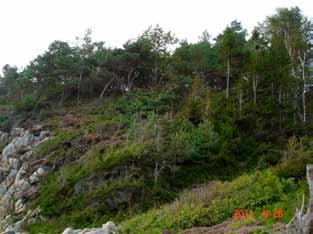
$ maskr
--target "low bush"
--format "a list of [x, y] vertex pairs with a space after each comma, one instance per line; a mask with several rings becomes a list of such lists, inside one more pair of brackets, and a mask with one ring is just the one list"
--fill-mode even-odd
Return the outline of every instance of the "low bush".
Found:
[[289, 139], [286, 150], [283, 153], [283, 161], [276, 166], [276, 173], [281, 176], [285, 178], [292, 177], [296, 179], [300, 179], [305, 177], [306, 173], [305, 174], [307, 164], [313, 164], [313, 154], [312, 139], [308, 138], [298, 139], [295, 136]]
[[30, 111], [34, 109], [39, 103], [38, 99], [34, 96], [30, 95], [27, 95], [20, 100], [15, 103], [14, 108], [17, 111]]
[[[179, 199], [173, 203], [137, 216], [122, 223], [120, 233], [130, 234], [134, 233], [139, 234], [149, 233], [154, 234], [159, 234], [165, 229], [170, 229], [175, 233], [179, 233], [183, 230], [195, 226], [210, 226], [221, 222], [228, 218], [232, 217], [234, 210], [239, 209], [247, 209], [255, 211], [255, 218], [259, 219], [263, 209], [267, 208], [272, 211], [275, 209], [284, 209], [285, 215], [281, 221], [287, 222], [293, 214], [296, 205], [298, 201], [296, 195], [302, 193], [300, 187], [290, 180], [279, 179], [272, 171], [268, 170], [263, 172], [259, 172], [249, 175], [243, 175], [231, 182], [216, 182], [183, 193]], [[274, 222], [272, 219], [267, 222]]]

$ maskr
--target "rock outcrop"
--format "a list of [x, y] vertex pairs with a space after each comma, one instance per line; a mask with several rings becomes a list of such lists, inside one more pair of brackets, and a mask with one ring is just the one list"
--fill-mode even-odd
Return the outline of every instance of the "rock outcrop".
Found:
[[116, 226], [113, 222], [110, 221], [108, 222], [101, 227], [103, 228], [95, 228], [89, 229], [75, 230], [71, 228], [67, 228], [62, 234], [113, 234], [117, 233], [115, 232], [117, 227]]
[[[10, 133], [0, 132], [0, 149], [2, 149], [2, 153], [0, 157], [0, 232], [9, 233], [20, 233], [23, 226], [29, 222], [33, 222], [39, 213], [39, 209], [33, 210], [28, 210], [27, 201], [34, 196], [35, 196], [38, 191], [38, 185], [41, 177], [45, 176], [48, 172], [47, 168], [40, 164], [35, 164], [31, 162], [33, 156], [37, 147], [50, 138], [50, 131], [43, 131], [40, 126], [35, 126], [33, 129], [27, 130], [20, 128], [13, 128]], [[12, 216], [14, 216], [14, 223]]]
[[[41, 178], [47, 175], [50, 169], [40, 160], [36, 160], [35, 153], [38, 146], [52, 137], [50, 131], [43, 131], [40, 126], [36, 126], [31, 129], [27, 130], [20, 128], [13, 128], [10, 133], [0, 132], [0, 149], [2, 152], [0, 155], [0, 234], [26, 234], [23, 230], [23, 228], [33, 222], [37, 221], [40, 216], [40, 209], [31, 210], [27, 205], [29, 200], [37, 195]], [[100, 228], [96, 228], [77, 230], [70, 228], [66, 229], [62, 234], [115, 234], [116, 226], [113, 222], [108, 222]]]

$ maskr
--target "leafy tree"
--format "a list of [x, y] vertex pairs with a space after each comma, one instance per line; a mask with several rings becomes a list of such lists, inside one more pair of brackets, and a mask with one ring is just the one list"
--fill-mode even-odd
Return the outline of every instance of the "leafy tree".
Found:
[[196, 74], [200, 76], [201, 78], [205, 78], [207, 74], [211, 71], [216, 70], [217, 66], [217, 53], [216, 48], [212, 47], [211, 43], [207, 39], [203, 39], [203, 40], [195, 44], [191, 44], [185, 41], [181, 41], [180, 47], [176, 48], [172, 58], [175, 70], [178, 74], [192, 76]]
[[150, 47], [153, 57], [154, 62], [153, 67], [152, 73], [153, 75], [153, 79], [156, 83], [160, 82], [160, 81], [165, 72], [165, 68], [166, 62], [170, 54], [169, 50], [169, 46], [173, 45], [177, 43], [177, 40], [174, 35], [171, 31], [165, 32], [158, 24], [154, 27], [150, 26], [139, 38], [139, 40], [145, 41], [142, 43], [147, 43], [151, 46]]
[[5, 87], [5, 94], [10, 98], [15, 96], [18, 92], [18, 81], [19, 75], [17, 67], [11, 66], [7, 64], [3, 67], [2, 71], [3, 75], [3, 87]]
[[50, 99], [54, 100], [59, 99], [59, 103], [62, 104], [65, 99], [73, 94], [75, 90], [75, 81], [76, 65], [78, 62], [78, 56], [75, 51], [68, 43], [60, 41], [55, 41], [49, 46], [48, 50], [44, 54], [39, 56], [34, 60], [31, 63], [26, 69], [32, 76], [36, 85], [37, 89], [40, 90], [39, 95], [41, 98], [49, 100]]
[[240, 22], [236, 21], [232, 21], [229, 27], [227, 26], [223, 33], [218, 36], [216, 40], [216, 45], [218, 48], [220, 58], [222, 62], [226, 64], [227, 73], [226, 90], [226, 98], [229, 98], [230, 79], [231, 73], [231, 67], [234, 66], [233, 76], [238, 75], [240, 68], [240, 61], [243, 55], [243, 49], [246, 41], [245, 36], [246, 38], [246, 30], [243, 29]]
[[299, 78], [302, 82], [302, 88], [301, 86], [302, 94], [302, 120], [305, 124], [307, 120], [307, 109], [305, 93], [306, 93], [306, 89], [307, 77], [306, 72], [308, 69], [310, 57], [312, 56], [313, 25], [311, 21], [301, 13], [301, 11], [298, 7], [294, 7], [289, 9], [285, 8], [278, 9], [277, 14], [267, 18], [267, 25], [269, 34], [274, 38], [279, 37], [284, 44], [289, 56], [291, 62], [292, 70], [292, 75]]
[[77, 77], [78, 75], [77, 84], [77, 104], [79, 103], [80, 95], [85, 96], [90, 95], [88, 96], [92, 96], [92, 92], [93, 92], [96, 85], [95, 83], [98, 83], [99, 73], [100, 66], [107, 61], [109, 52], [109, 50], [104, 47], [104, 42], [92, 42], [92, 33], [91, 29], [87, 29], [83, 37], [82, 38], [76, 37], [77, 43], [76, 48], [73, 48], [80, 59], [76, 65], [77, 67]]

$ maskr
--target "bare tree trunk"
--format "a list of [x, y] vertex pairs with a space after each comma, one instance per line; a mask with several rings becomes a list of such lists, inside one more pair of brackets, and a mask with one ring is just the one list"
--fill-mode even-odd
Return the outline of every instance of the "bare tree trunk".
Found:
[[301, 56], [299, 57], [302, 69], [302, 75], [303, 85], [302, 96], [303, 112], [303, 122], [306, 123], [307, 117], [306, 106], [305, 91], [306, 87], [305, 78], [305, 66], [306, 58], [306, 54], [304, 51], [303, 55], [303, 59]]
[[158, 75], [158, 68], [156, 59], [155, 58], [154, 65], [154, 78], [156, 83], [158, 83], [159, 80]]
[[229, 97], [229, 87], [230, 83], [229, 85], [230, 81], [230, 59], [228, 54], [227, 65], [227, 80], [226, 95], [226, 99], [230, 98]]
[[133, 73], [135, 69], [134, 68], [130, 70], [127, 77], [127, 91], [128, 93], [131, 89], [133, 85], [134, 79], [135, 78], [131, 78], [132, 74]]
[[256, 105], [257, 99], [257, 92], [256, 94], [257, 90], [257, 84], [256, 75], [254, 75], [252, 80], [253, 82], [252, 81], [253, 85], [253, 101], [254, 105]]
[[243, 96], [242, 89], [240, 89], [239, 94], [239, 111], [240, 117], [241, 119], [242, 110]]
[[159, 121], [158, 119], [157, 122], [155, 125], [155, 135], [156, 141], [155, 139], [156, 147], [157, 151], [160, 151], [160, 137], [161, 139], [160, 134], [161, 136], [160, 132], [160, 128]]
[[[256, 67], [253, 70], [254, 70], [253, 74], [254, 72], [252, 79], [253, 77], [253, 96], [254, 94], [253, 99], [254, 105], [258, 104], [257, 103], [257, 84], [258, 86], [257, 79], [257, 69]], [[256, 65], [257, 67], [258, 61], [258, 55], [256, 51], [255, 63], [255, 67]]]
[[296, 76], [295, 72], [294, 63], [293, 52], [291, 47], [288, 43], [288, 37], [289, 37], [286, 31], [284, 33], [284, 38], [285, 46], [287, 50], [289, 57], [291, 61], [292, 67], [291, 65], [292, 72], [292, 74], [295, 78]]
[[283, 88], [279, 87], [279, 92], [278, 90], [279, 94], [278, 100], [279, 106], [279, 128], [281, 131], [282, 127], [282, 106], [281, 108], [282, 100], [282, 89]]
[[158, 162], [156, 160], [155, 164], [154, 177], [154, 187], [156, 188], [158, 182], [158, 178], [162, 169], [163, 169], [163, 166], [160, 166]]
[[65, 94], [65, 88], [64, 86], [61, 98], [58, 105], [61, 106], [63, 105]]
[[99, 99], [103, 99], [104, 94], [105, 92], [111, 84], [116, 78], [117, 77], [113, 77], [106, 85], [103, 89], [99, 97]]
[[79, 81], [77, 87], [77, 106], [79, 103], [79, 97], [80, 85], [82, 80], [82, 76], [83, 72], [82, 71], [80, 72]]
[[313, 233], [313, 164], [309, 164], [308, 166], [307, 164], [307, 180], [309, 187], [309, 204], [307, 209], [307, 213], [302, 217], [302, 226], [303, 232], [304, 234], [308, 234]]
[[303, 216], [304, 200], [304, 195], [303, 198], [301, 209], [296, 208], [296, 212], [294, 216], [291, 220], [286, 226], [286, 234], [309, 234], [313, 233], [313, 164], [308, 164], [306, 168], [307, 172], [307, 180], [309, 187], [309, 202], [306, 214], [304, 215]]
[[[306, 123], [307, 119], [306, 103], [305, 92], [305, 87], [306, 89], [305, 84], [305, 80], [304, 82], [302, 95], [303, 103], [303, 122]], [[303, 77], [304, 75], [304, 70], [303, 72]]]

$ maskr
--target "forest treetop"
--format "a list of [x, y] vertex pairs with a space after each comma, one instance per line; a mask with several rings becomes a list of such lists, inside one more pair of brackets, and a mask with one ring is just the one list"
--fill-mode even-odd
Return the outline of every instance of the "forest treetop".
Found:
[[[4, 65], [0, 94], [4, 103], [24, 103], [25, 110], [57, 103], [61, 106], [64, 102], [76, 100], [77, 104], [83, 99], [100, 98], [116, 93], [127, 93], [136, 88], [159, 87], [177, 87], [198, 77], [204, 81], [216, 91], [225, 91], [225, 98], [231, 102], [237, 103], [238, 109], [242, 111], [245, 105], [268, 105], [270, 96], [276, 111], [284, 113], [297, 121], [306, 122], [309, 117], [311, 109], [311, 104], [307, 102], [312, 88], [312, 51], [313, 25], [311, 20], [302, 14], [301, 10], [297, 7], [291, 8], [281, 8], [273, 15], [268, 17], [261, 23], [255, 27], [249, 37], [239, 21], [232, 21], [213, 41], [206, 30], [197, 43], [190, 43], [185, 40], [179, 41], [172, 32], [166, 32], [158, 25], [148, 28], [144, 33], [134, 40], [127, 41], [122, 48], [107, 48], [104, 42], [93, 42], [91, 36], [91, 30], [87, 30], [83, 38], [78, 38], [75, 46], [63, 41], [55, 41], [51, 43], [47, 50], [32, 61], [25, 68], [20, 71], [14, 66]], [[174, 51], [168, 49], [176, 43]]]

